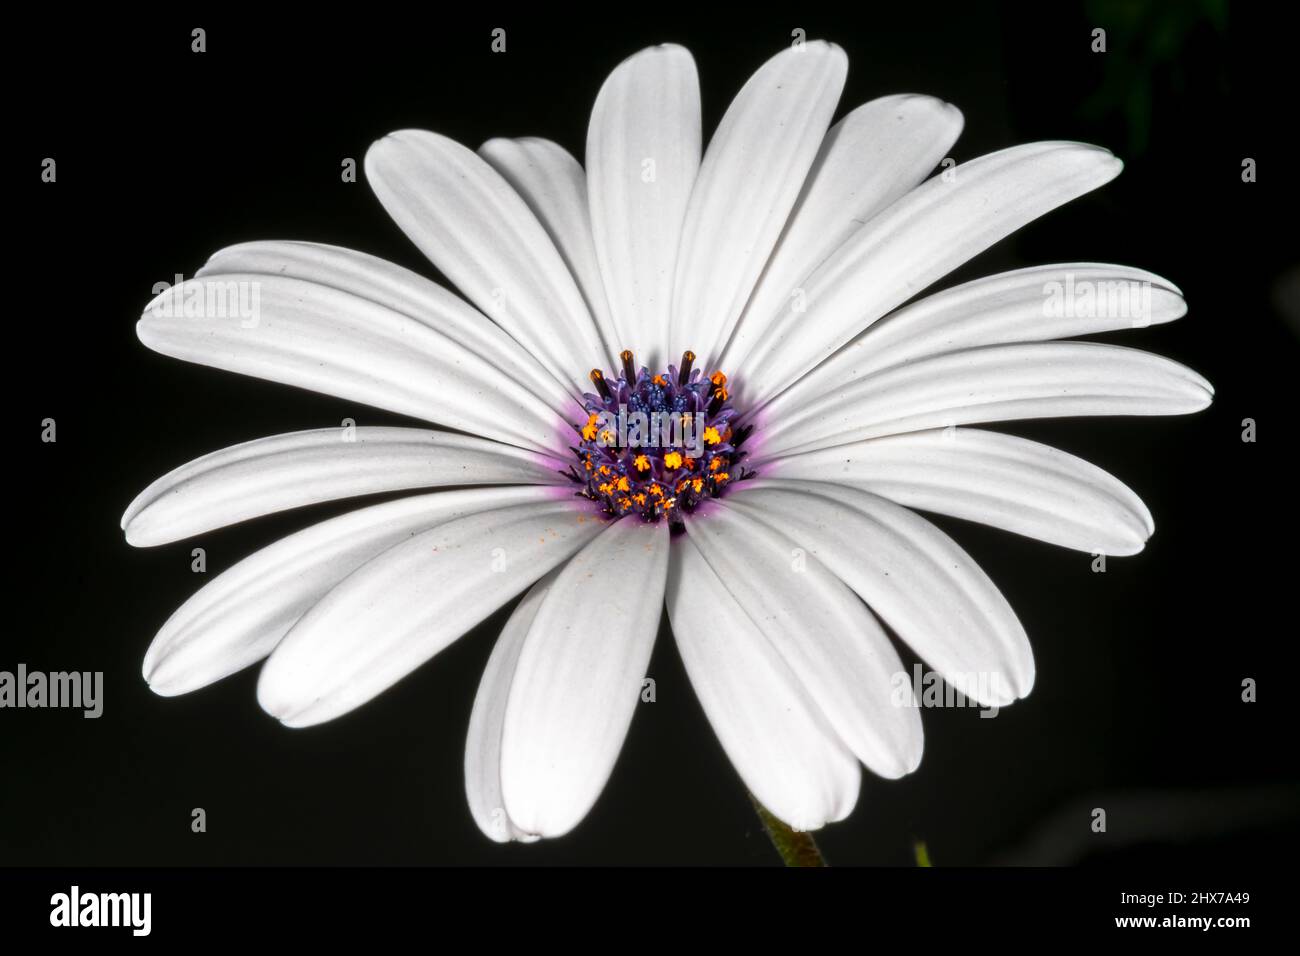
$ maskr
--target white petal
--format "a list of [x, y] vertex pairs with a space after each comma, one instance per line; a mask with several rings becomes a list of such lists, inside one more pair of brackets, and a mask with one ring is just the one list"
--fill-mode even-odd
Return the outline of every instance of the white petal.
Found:
[[[574, 433], [557, 412], [487, 359], [446, 334], [397, 310], [339, 289], [285, 276], [235, 273], [192, 279], [153, 300], [136, 326], [139, 339], [151, 349], [176, 358], [312, 390], [385, 409], [515, 445], [552, 453], [567, 446]], [[256, 289], [257, 309], [253, 318], [242, 318], [236, 310], [201, 307], [202, 315], [187, 315], [176, 303], [218, 301], [232, 287]]]
[[819, 482], [768, 481], [760, 478], [746, 483], [744, 490], [729, 497], [728, 504], [780, 530], [857, 592], [892, 629], [955, 688], [985, 706], [1002, 706], [1028, 694], [1035, 678], [1032, 651], [1022, 626], [998, 589], [966, 553], [934, 525], [904, 507], [858, 489]]
[[686, 533], [675, 539], [667, 586], [667, 607], [677, 645], [690, 681], [721, 744], [746, 786], [758, 801], [787, 824], [807, 831], [848, 816], [856, 802], [860, 783], [860, 768], [777, 651], [767, 642]]
[[409, 538], [361, 566], [305, 614], [278, 646], [262, 670], [257, 696], [263, 708], [289, 726], [307, 726], [333, 719], [365, 703], [413, 671], [557, 565], [567, 560], [605, 524], [561, 489], [548, 489], [552, 495], [565, 494], [564, 500], [523, 505], [462, 517]]
[[463, 515], [531, 502], [541, 505], [554, 499], [554, 489], [517, 487], [449, 491], [400, 499], [347, 513], [309, 527], [256, 552], [226, 570], [193, 595], [164, 624], [144, 656], [143, 675], [154, 691], [167, 697], [204, 687], [269, 655], [295, 621], [357, 567], [414, 534]]
[[1017, 437], [982, 430], [961, 428], [876, 438], [764, 463], [761, 474], [768, 479], [818, 480], [857, 487], [910, 507], [978, 522], [1092, 554], [1127, 555], [1139, 552], [1155, 529], [1150, 513], [1134, 492], [1102, 469], [1057, 449]]
[[136, 497], [122, 517], [122, 527], [130, 544], [138, 547], [164, 544], [256, 517], [321, 502], [376, 493], [450, 485], [564, 483], [562, 461], [475, 437], [417, 429], [361, 426], [351, 432], [330, 428], [266, 437], [210, 453], [163, 475]]
[[464, 764], [467, 799], [472, 816], [484, 834], [497, 842], [517, 841], [534, 843], [540, 836], [524, 832], [508, 817], [501, 788], [501, 754], [502, 732], [510, 690], [519, 656], [526, 637], [543, 599], [559, 570], [551, 572], [536, 583], [523, 598], [510, 617], [497, 640], [483, 673], [471, 713]]
[[575, 280], [594, 319], [607, 353], [611, 355], [623, 347], [613, 325], [603, 281], [596, 255], [589, 212], [587, 178], [580, 163], [564, 148], [546, 139], [528, 137], [515, 139], [495, 138], [480, 146], [479, 154], [498, 171], [524, 200], [546, 230]]
[[910, 677], [884, 631], [857, 595], [816, 559], [800, 552], [797, 542], [723, 502], [690, 520], [688, 534], [731, 595], [747, 613], [759, 633], [750, 639], [768, 641], [787, 665], [844, 744], [875, 773], [888, 778], [899, 778], [918, 767], [924, 745], [921, 720], [912, 695]]
[[669, 553], [668, 524], [649, 524], [629, 519], [612, 523], [561, 570], [539, 608], [517, 659], [504, 720], [501, 750], [501, 776], [504, 805], [510, 820], [525, 832], [550, 837], [566, 834], [584, 818], [608, 780], [637, 706], [662, 612]]
[[196, 274], [196, 278], [238, 273], [251, 273], [300, 279], [351, 294], [407, 316], [438, 331], [495, 368], [498, 374], [522, 386], [559, 414], [570, 409], [571, 393], [542, 367], [537, 359], [482, 313], [435, 282], [388, 261], [346, 248], [299, 241], [259, 241], [230, 246], [215, 253]]
[[786, 408], [881, 370], [929, 356], [973, 347], [1060, 339], [1169, 322], [1186, 314], [1186, 304], [1173, 284], [1147, 271], [1117, 265], [1080, 263], [1038, 266], [978, 279], [923, 298], [885, 317], [793, 385], [780, 398]]
[[745, 369], [750, 347], [761, 337], [774, 315], [798, 307], [799, 290], [812, 271], [872, 217], [923, 181], [946, 155], [961, 131], [963, 120], [959, 109], [933, 97], [905, 94], [878, 98], [857, 108], [829, 129], [779, 242], [718, 365], [730, 369]]
[[1039, 216], [1113, 179], [1123, 164], [1106, 150], [1082, 144], [1049, 142], [1023, 145], [981, 157], [938, 175], [904, 196], [861, 228], [809, 277], [805, 291], [806, 312], [783, 312], [751, 354], [745, 371], [753, 385], [744, 394], [751, 407], [760, 405], [840, 348], [860, 331], [961, 264]]
[[779, 398], [762, 413], [761, 450], [754, 461], [795, 451], [813, 450], [873, 437], [978, 422], [1081, 416], [1177, 415], [1199, 411], [1209, 405], [1214, 390], [1200, 375], [1171, 360], [1130, 348], [1081, 342], [1051, 342], [982, 347], [928, 357], [841, 386], [817, 399]]
[[702, 162], [684, 221], [672, 310], [672, 345], [697, 350], [704, 368], [715, 362], [779, 237], [828, 128], [847, 74], [847, 58], [840, 47], [820, 41], [784, 50], [766, 62], [741, 89], [718, 126]]
[[596, 251], [618, 336], [617, 349], [632, 349], [640, 362], [654, 369], [667, 360], [669, 319], [674, 276], [683, 220], [700, 161], [701, 137], [699, 84], [694, 62], [688, 50], [672, 44], [647, 48], [623, 61], [609, 76], [598, 94], [590, 120], [586, 151], [589, 198]]
[[535, 357], [559, 380], [579, 395], [587, 371], [594, 366], [608, 367], [611, 357], [602, 344], [594, 322], [572, 276], [542, 225], [504, 178], [473, 151], [445, 137], [423, 130], [400, 130], [372, 144], [365, 158], [366, 175], [374, 191], [396, 223], [454, 285]]

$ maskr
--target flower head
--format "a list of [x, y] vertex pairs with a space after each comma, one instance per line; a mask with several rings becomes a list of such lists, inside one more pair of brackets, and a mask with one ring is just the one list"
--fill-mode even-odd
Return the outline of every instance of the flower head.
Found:
[[[1186, 310], [1177, 287], [1137, 268], [1087, 263], [1035, 266], [915, 296], [1031, 219], [1111, 180], [1121, 165], [1108, 151], [1076, 143], [1033, 143], [984, 156], [929, 177], [961, 131], [960, 112], [928, 96], [887, 96], [856, 108], [831, 125], [848, 67], [838, 46], [813, 42], [775, 55], [744, 85], [703, 151], [698, 83], [692, 56], [679, 46], [650, 47], [620, 64], [601, 89], [591, 116], [585, 166], [546, 139], [489, 140], [477, 153], [435, 133], [403, 129], [373, 144], [365, 161], [370, 185], [398, 225], [464, 296], [364, 253], [304, 242], [256, 242], [220, 250], [182, 290], [199, 307], [175, 310], [164, 295], [148, 306], [137, 330], [146, 346], [174, 357], [318, 391], [442, 426], [329, 428], [257, 439], [183, 465], [145, 489], [122, 517], [131, 544], [155, 546], [280, 510], [379, 492], [420, 492], [316, 523], [247, 557], [199, 591], [166, 622], [144, 658], [145, 679], [164, 696], [195, 690], [267, 657], [257, 691], [262, 707], [291, 727], [327, 722], [372, 699], [522, 593], [490, 656], [471, 717], [464, 770], [470, 807], [482, 830], [498, 841], [562, 835], [584, 818], [610, 774], [636, 707], [663, 608], [704, 711], [745, 785], [780, 819], [807, 830], [844, 817], [856, 803], [861, 765], [892, 779], [919, 766], [923, 731], [916, 707], [898, 705], [895, 679], [904, 669], [884, 625], [968, 698], [999, 707], [1029, 693], [1035, 672], [1027, 636], [1003, 595], [958, 545], [917, 510], [972, 520], [1069, 548], [1116, 555], [1138, 552], [1154, 528], [1143, 503], [1117, 479], [1065, 452], [971, 424], [1060, 416], [1184, 414], [1206, 407], [1212, 390], [1194, 371], [1144, 352], [1074, 338], [1179, 318]], [[255, 316], [219, 307], [225, 290], [254, 286]]]

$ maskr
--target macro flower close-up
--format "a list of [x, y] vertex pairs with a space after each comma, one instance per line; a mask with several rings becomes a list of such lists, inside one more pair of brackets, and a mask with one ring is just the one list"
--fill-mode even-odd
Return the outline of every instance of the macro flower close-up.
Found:
[[591, 112], [583, 158], [544, 138], [491, 139], [475, 150], [438, 133], [404, 128], [375, 142], [364, 158], [365, 179], [396, 225], [456, 289], [363, 252], [305, 241], [249, 242], [218, 250], [193, 278], [163, 291], [145, 309], [136, 331], [145, 346], [173, 358], [311, 390], [424, 421], [437, 429], [355, 425], [274, 435], [215, 451], [160, 477], [132, 502], [120, 522], [130, 545], [155, 547], [288, 509], [379, 493], [410, 492], [310, 525], [232, 564], [173, 613], [148, 647], [143, 674], [158, 695], [188, 694], [262, 661], [257, 703], [286, 726], [301, 728], [340, 718], [397, 683], [516, 598], [481, 678], [465, 744], [464, 785], [474, 821], [495, 841], [561, 837], [583, 821], [617, 766], [664, 613], [701, 707], [745, 789], [791, 829], [814, 830], [853, 812], [865, 770], [887, 780], [910, 774], [923, 761], [923, 721], [909, 688], [900, 702], [895, 637], [966, 698], [995, 709], [1030, 694], [1036, 674], [1030, 640], [1002, 590], [927, 513], [978, 523], [1088, 555], [1135, 555], [1156, 529], [1151, 513], [1120, 479], [1068, 452], [981, 425], [1058, 417], [1187, 415], [1209, 406], [1213, 389], [1197, 372], [1154, 354], [1085, 337], [1176, 321], [1187, 309], [1174, 283], [1136, 267], [1092, 262], [1047, 263], [926, 290], [1021, 226], [1116, 178], [1122, 163], [1105, 148], [1060, 140], [1013, 146], [959, 164], [946, 159], [964, 124], [957, 107], [927, 95], [887, 95], [860, 105], [840, 103], [849, 63], [840, 46], [812, 40], [778, 52], [756, 70], [706, 136], [695, 59], [680, 45], [651, 46], [625, 59], [603, 83]]

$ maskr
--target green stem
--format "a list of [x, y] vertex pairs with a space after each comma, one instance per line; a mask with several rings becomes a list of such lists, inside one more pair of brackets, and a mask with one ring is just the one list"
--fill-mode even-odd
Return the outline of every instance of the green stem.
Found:
[[828, 865], [811, 834], [794, 830], [773, 815], [750, 794], [750, 799], [767, 835], [786, 867], [823, 867]]
[[914, 851], [917, 867], [932, 867], [932, 865], [926, 842], [922, 840], [916, 840], [914, 843]]

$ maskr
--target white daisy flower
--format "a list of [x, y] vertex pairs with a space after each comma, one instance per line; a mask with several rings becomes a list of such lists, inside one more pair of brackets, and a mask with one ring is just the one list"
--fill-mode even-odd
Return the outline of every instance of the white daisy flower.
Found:
[[[1210, 384], [1182, 365], [1138, 350], [1062, 339], [1177, 319], [1186, 311], [1177, 287], [1141, 269], [1088, 263], [1039, 266], [993, 276], [903, 303], [1020, 226], [1117, 176], [1122, 164], [1105, 149], [1062, 141], [1010, 147], [926, 178], [948, 153], [963, 124], [957, 108], [927, 96], [885, 96], [832, 122], [848, 65], [840, 47], [815, 42], [774, 56], [744, 84], [703, 152], [697, 75], [690, 52], [670, 45], [646, 49], [618, 65], [596, 97], [583, 165], [546, 139], [492, 139], [475, 152], [431, 131], [401, 130], [373, 144], [364, 163], [371, 186], [395, 222], [465, 297], [366, 253], [305, 242], [254, 242], [218, 251], [192, 280], [148, 306], [137, 330], [144, 345], [173, 357], [326, 393], [456, 430], [358, 426], [351, 442], [333, 428], [269, 437], [212, 453], [159, 478], [130, 505], [121, 523], [131, 545], [157, 546], [280, 510], [378, 492], [439, 488], [326, 519], [250, 555], [205, 586], [166, 621], [144, 658], [144, 677], [163, 696], [193, 691], [268, 657], [257, 688], [260, 705], [289, 727], [330, 721], [372, 699], [523, 592], [490, 657], [473, 709], [464, 763], [469, 804], [481, 829], [495, 840], [561, 836], [583, 820], [608, 779], [634, 713], [664, 606], [686, 670], [713, 728], [747, 788], [782, 821], [804, 830], [846, 817], [857, 799], [861, 766], [893, 779], [917, 768], [924, 740], [917, 707], [897, 705], [895, 675], [905, 671], [883, 624], [956, 688], [984, 706], [1004, 706], [1031, 691], [1035, 665], [1023, 627], [997, 587], [950, 537], [912, 509], [959, 517], [1081, 551], [1132, 555], [1154, 531], [1150, 514], [1133, 492], [1101, 469], [1052, 447], [968, 425], [1017, 419], [1192, 413], [1211, 402]], [[668, 445], [636, 445], [613, 424], [637, 414], [666, 413], [684, 432]], [[256, 316], [210, 306], [242, 287], [257, 290]], [[1138, 290], [1138, 309], [1113, 308], [1114, 290]], [[185, 296], [201, 308], [165, 308]]]

